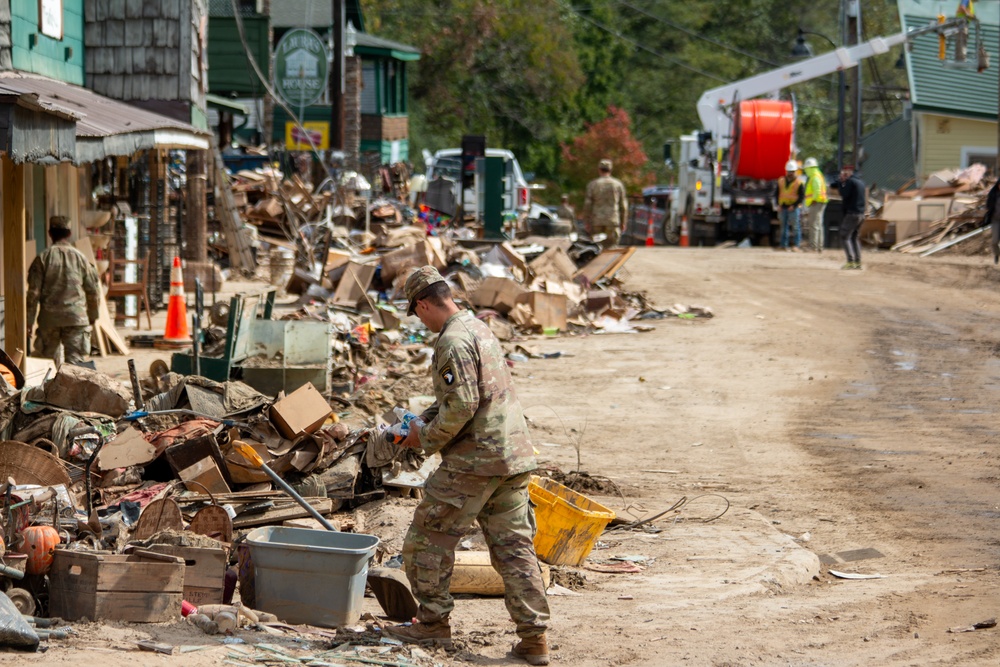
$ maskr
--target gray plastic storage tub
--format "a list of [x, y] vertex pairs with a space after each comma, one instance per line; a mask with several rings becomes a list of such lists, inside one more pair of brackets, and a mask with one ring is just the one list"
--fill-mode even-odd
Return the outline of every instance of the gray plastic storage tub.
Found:
[[359, 618], [366, 583], [368, 562], [380, 541], [378, 537], [370, 535], [285, 527], [269, 526], [253, 530], [247, 537], [255, 574], [256, 608], [276, 615], [285, 622], [333, 627], [354, 624]]

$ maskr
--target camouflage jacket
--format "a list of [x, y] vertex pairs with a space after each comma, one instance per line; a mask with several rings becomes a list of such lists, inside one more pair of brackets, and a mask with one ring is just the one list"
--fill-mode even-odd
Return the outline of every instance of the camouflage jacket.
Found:
[[593, 180], [587, 185], [584, 212], [584, 221], [594, 229], [604, 227], [613, 227], [624, 228], [626, 220], [628, 207], [626, 191], [621, 181], [609, 176], [602, 176]]
[[421, 446], [429, 454], [440, 451], [442, 456], [441, 469], [485, 476], [509, 476], [535, 470], [536, 464], [521, 406], [515, 394], [511, 375], [499, 343], [489, 328], [468, 311], [463, 310], [448, 318], [435, 344], [432, 370], [436, 402], [421, 415], [426, 424], [420, 431]]
[[27, 308], [27, 322], [30, 329], [38, 312], [38, 328], [51, 328], [89, 325], [97, 319], [100, 288], [96, 270], [81, 252], [65, 241], [54, 244], [34, 259], [28, 271]]

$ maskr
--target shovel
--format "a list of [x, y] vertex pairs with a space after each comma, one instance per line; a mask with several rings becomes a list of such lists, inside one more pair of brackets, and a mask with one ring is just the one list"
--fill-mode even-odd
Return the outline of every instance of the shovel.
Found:
[[240, 453], [247, 461], [251, 465], [264, 471], [275, 483], [301, 506], [327, 530], [336, 532], [337, 528], [325, 518], [277, 474], [265, 464], [263, 460], [251, 446], [245, 443], [237, 441], [233, 443], [234, 449]]

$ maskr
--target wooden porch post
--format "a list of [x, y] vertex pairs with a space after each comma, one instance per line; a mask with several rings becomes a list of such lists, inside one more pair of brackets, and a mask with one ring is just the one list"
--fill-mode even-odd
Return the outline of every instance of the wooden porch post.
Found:
[[198, 262], [207, 262], [208, 258], [207, 214], [206, 207], [207, 177], [207, 150], [188, 150], [186, 160], [186, 187], [187, 215], [185, 221], [185, 258]]
[[19, 365], [22, 371], [26, 369], [27, 345], [26, 294], [27, 271], [25, 249], [26, 238], [24, 184], [24, 165], [15, 163], [5, 154], [2, 159], [3, 232], [3, 242], [5, 313], [5, 343], [8, 354], [16, 359], [20, 351]]

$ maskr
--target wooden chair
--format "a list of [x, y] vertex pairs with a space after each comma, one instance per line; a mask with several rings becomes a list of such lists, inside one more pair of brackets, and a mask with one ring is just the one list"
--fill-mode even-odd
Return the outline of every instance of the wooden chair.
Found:
[[[139, 300], [141, 306], [145, 308], [149, 329], [152, 330], [151, 315], [147, 292], [149, 269], [150, 251], [147, 251], [145, 258], [141, 260], [116, 259], [112, 251], [107, 272], [107, 282], [108, 288], [106, 296], [108, 300], [129, 296], [136, 296]], [[139, 282], [124, 282], [124, 268], [131, 265], [138, 267]], [[120, 315], [116, 310], [116, 320], [123, 319], [124, 315]], [[137, 313], [137, 328], [139, 328], [139, 314]], [[122, 276], [122, 281], [115, 280], [117, 276]]]

